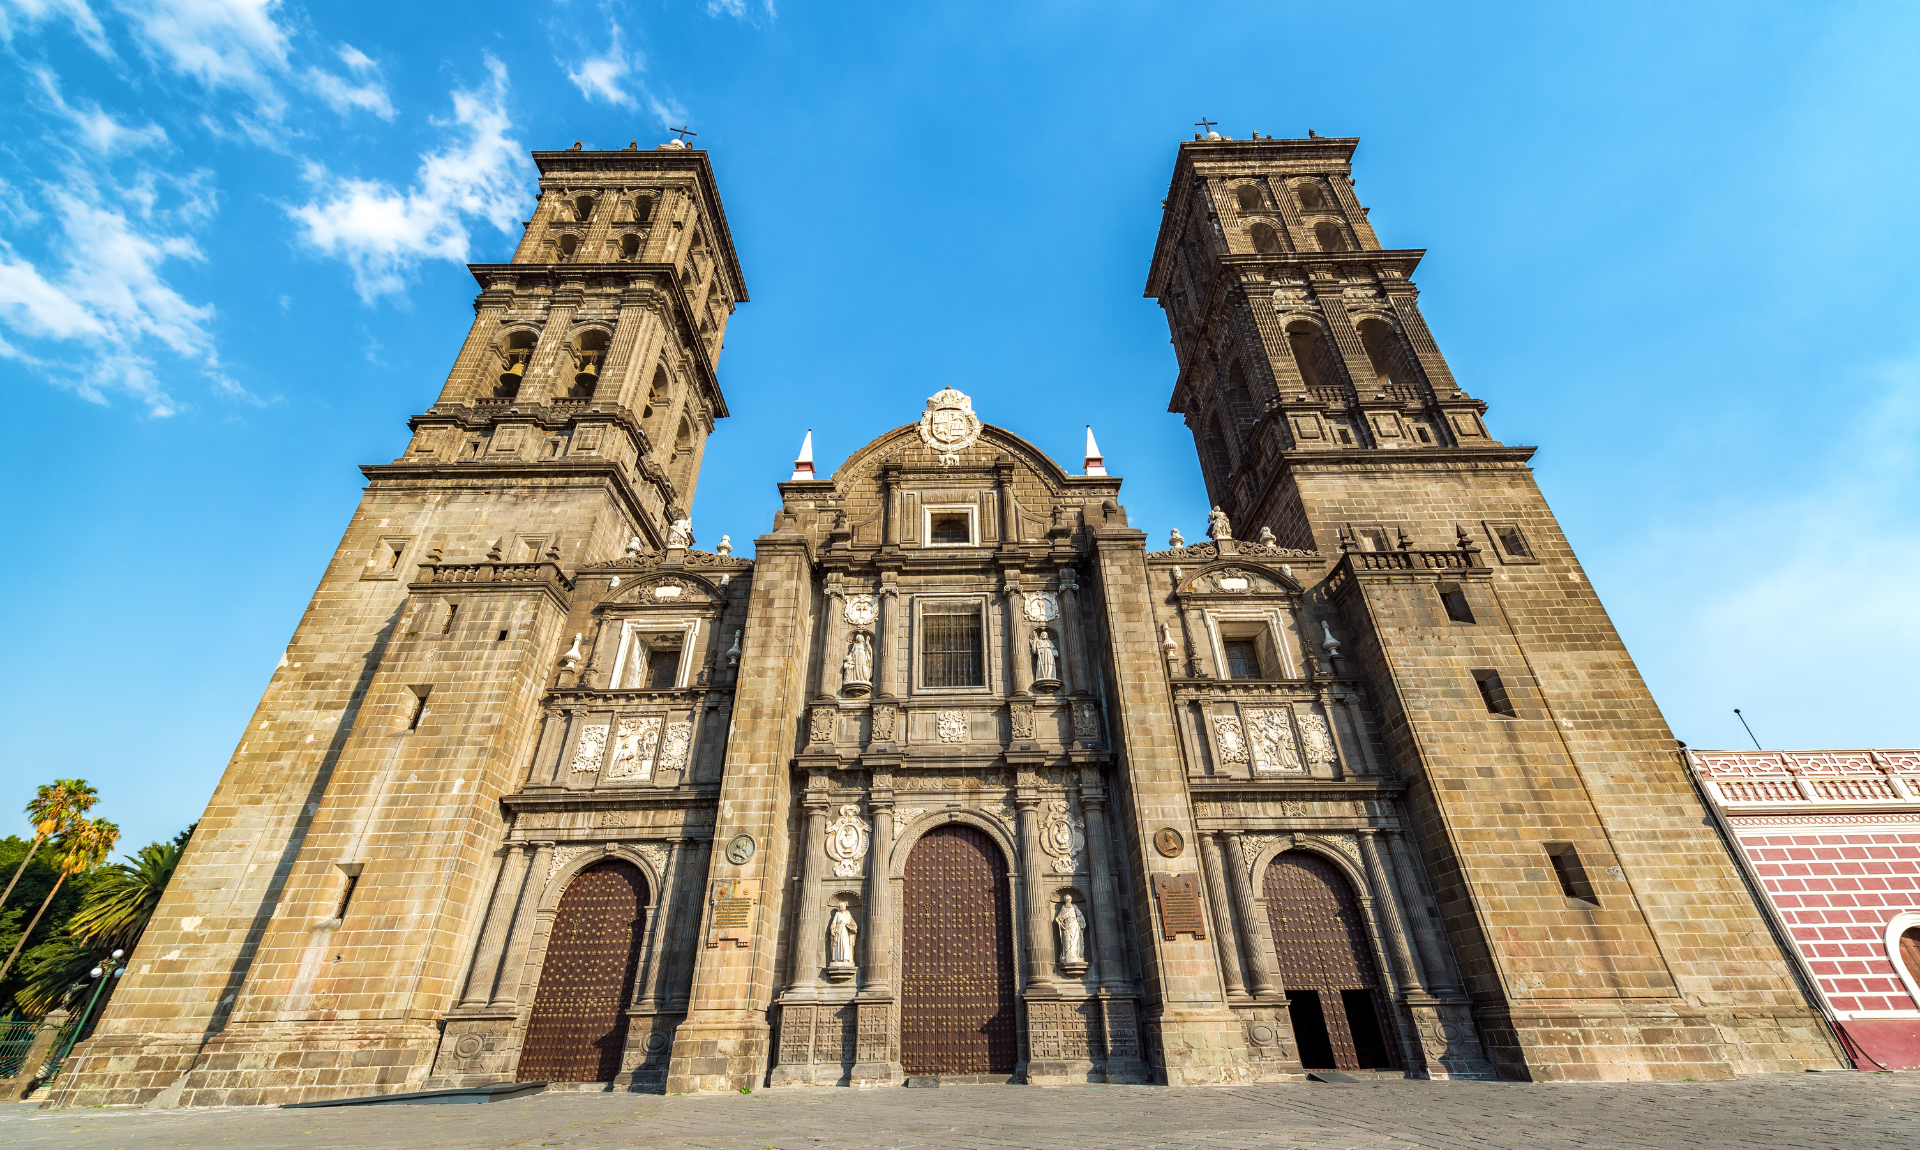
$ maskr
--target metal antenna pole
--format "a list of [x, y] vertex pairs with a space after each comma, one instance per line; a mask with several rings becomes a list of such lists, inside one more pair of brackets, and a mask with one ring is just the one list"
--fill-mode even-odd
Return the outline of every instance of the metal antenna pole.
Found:
[[1754, 743], [1756, 750], [1763, 750], [1744, 717], [1740, 708], [1734, 708], [1733, 710]]

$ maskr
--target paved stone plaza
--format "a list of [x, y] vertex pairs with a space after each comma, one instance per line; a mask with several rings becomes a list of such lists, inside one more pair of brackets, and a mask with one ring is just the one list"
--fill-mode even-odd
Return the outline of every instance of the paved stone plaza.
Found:
[[744, 1095], [692, 1097], [593, 1093], [548, 1094], [486, 1105], [402, 1105], [298, 1110], [243, 1108], [192, 1111], [92, 1110], [41, 1112], [28, 1103], [0, 1108], [0, 1145], [81, 1150], [239, 1147], [352, 1149], [526, 1147], [738, 1150], [840, 1148], [993, 1148], [997, 1150], [1153, 1150], [1281, 1147], [1548, 1150], [1559, 1147], [1680, 1147], [1859, 1148], [1920, 1146], [1920, 1074], [1774, 1075], [1711, 1083], [1538, 1084], [1385, 1080], [1352, 1084], [1286, 1084], [1179, 1090], [1129, 1085], [1038, 1089], [984, 1086], [866, 1091], [780, 1090]]

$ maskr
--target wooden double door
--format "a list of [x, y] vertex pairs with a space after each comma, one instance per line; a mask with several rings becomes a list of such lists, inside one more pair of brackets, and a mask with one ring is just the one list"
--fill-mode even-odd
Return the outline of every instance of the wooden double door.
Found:
[[915, 844], [906, 864], [902, 916], [901, 1055], [905, 1072], [918, 1075], [1011, 1074], [1019, 1058], [1013, 961], [1013, 925], [1007, 865], [1003, 853], [988, 834], [970, 825], [951, 823], [928, 832]]
[[620, 1072], [648, 903], [647, 880], [634, 865], [619, 859], [600, 862], [575, 876], [564, 893], [554, 919], [516, 1074], [520, 1081], [586, 1082], [611, 1080]]
[[1397, 1065], [1386, 1037], [1386, 1006], [1362, 915], [1350, 884], [1334, 865], [1307, 851], [1288, 851], [1277, 856], [1267, 868], [1263, 885], [1270, 927], [1301, 1061], [1304, 1067], [1347, 1070], [1391, 1067]]

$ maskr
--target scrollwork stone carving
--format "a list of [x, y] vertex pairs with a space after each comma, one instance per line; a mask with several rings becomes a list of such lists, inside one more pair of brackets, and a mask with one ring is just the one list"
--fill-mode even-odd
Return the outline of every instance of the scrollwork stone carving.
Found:
[[942, 710], [937, 713], [937, 734], [939, 741], [946, 743], [960, 743], [967, 741], [968, 723], [965, 712], [958, 710]]
[[1040, 838], [1043, 851], [1053, 857], [1052, 870], [1060, 874], [1072, 874], [1076, 871], [1085, 840], [1085, 820], [1071, 813], [1067, 800], [1052, 800], [1047, 803], [1040, 829]]
[[1316, 769], [1332, 769], [1339, 760], [1326, 721], [1318, 714], [1309, 713], [1299, 716], [1300, 733], [1309, 764]]
[[859, 807], [853, 803], [840, 806], [838, 817], [828, 824], [825, 848], [828, 857], [835, 861], [834, 875], [845, 878], [859, 876], [870, 840], [870, 824], [860, 816]]
[[1249, 757], [1244, 732], [1239, 719], [1231, 714], [1215, 714], [1212, 719], [1220, 756], [1223, 761], [1229, 763], [1246, 763]]

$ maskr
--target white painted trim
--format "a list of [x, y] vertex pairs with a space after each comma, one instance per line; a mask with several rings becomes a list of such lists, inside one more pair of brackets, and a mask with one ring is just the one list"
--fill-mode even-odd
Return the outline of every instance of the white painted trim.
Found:
[[1279, 679], [1297, 679], [1286, 637], [1287, 633], [1278, 608], [1247, 607], [1221, 610], [1203, 608], [1201, 612], [1214, 662], [1223, 681], [1229, 681], [1228, 666], [1224, 653], [1224, 641], [1219, 624], [1259, 623], [1265, 627], [1270, 644], [1281, 664]]
[[1885, 930], [1884, 942], [1894, 969], [1916, 1007], [1920, 1007], [1920, 985], [1908, 970], [1899, 953], [1899, 938], [1908, 929], [1920, 926], [1920, 909], [1908, 909], [1897, 914], [1888, 920]]
[[690, 657], [698, 639], [701, 621], [698, 617], [688, 618], [642, 618], [623, 619], [613, 670], [609, 682], [613, 689], [627, 689], [622, 686], [629, 654], [639, 634], [680, 631], [683, 635], [680, 661], [675, 678], [675, 689], [686, 687], [692, 664]]
[[[921, 535], [919, 545], [922, 549], [938, 549], [962, 546], [980, 547], [980, 512], [977, 504], [931, 505], [921, 502]], [[935, 512], [946, 513], [966, 513], [969, 529], [969, 542], [965, 544], [945, 543], [934, 543], [931, 539], [931, 518]]]

